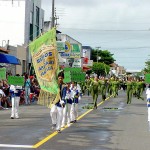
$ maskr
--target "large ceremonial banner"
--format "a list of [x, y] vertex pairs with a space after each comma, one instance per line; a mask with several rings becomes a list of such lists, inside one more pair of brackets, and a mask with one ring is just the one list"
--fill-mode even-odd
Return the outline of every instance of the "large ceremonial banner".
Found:
[[56, 30], [54, 27], [53, 29], [49, 31], [34, 41], [29, 45], [30, 53], [31, 51], [32, 60], [36, 75], [41, 89], [40, 92], [39, 101], [38, 99], [39, 104], [45, 105], [48, 106], [52, 103], [54, 104], [57, 103], [60, 97], [59, 92], [59, 87], [57, 83], [57, 75], [59, 67], [58, 64], [58, 54], [56, 46]]

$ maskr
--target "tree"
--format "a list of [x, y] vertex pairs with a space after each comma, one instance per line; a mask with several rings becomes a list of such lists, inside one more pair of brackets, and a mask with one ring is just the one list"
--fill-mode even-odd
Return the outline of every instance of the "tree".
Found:
[[107, 50], [92, 50], [91, 55], [91, 60], [93, 60], [93, 62], [98, 62], [96, 61], [101, 62], [102, 62], [108, 65], [114, 63], [115, 59], [113, 57], [114, 54], [112, 54]]
[[94, 62], [92, 68], [93, 72], [97, 74], [98, 76], [102, 75], [100, 76], [105, 76], [109, 73], [110, 69], [110, 66], [105, 64], [106, 63], [100, 63]]
[[145, 65], [146, 67], [144, 68], [144, 72], [149, 73], [150, 73], [150, 61], [149, 59], [146, 63], [145, 61]]

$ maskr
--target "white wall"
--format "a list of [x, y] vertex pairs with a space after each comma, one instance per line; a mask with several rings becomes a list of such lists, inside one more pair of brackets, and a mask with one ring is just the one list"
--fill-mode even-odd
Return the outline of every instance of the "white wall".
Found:
[[24, 30], [25, 12], [25, 2], [24, 0], [20, 1], [21, 0], [17, 1], [13, 1], [13, 3], [12, 5], [12, 1], [0, 1], [0, 46], [2, 46], [2, 40], [3, 42], [3, 47], [5, 43], [3, 40], [9, 40], [9, 44], [15, 46], [18, 44], [18, 45], [22, 45], [24, 42]]

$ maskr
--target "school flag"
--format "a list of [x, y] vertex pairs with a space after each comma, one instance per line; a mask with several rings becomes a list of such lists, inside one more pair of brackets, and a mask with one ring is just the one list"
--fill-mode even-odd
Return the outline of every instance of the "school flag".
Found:
[[38, 82], [39, 82], [40, 88], [41, 88], [39, 97], [38, 102], [40, 104], [48, 107], [52, 104], [54, 104], [58, 102], [60, 98], [59, 89], [59, 87], [57, 83], [57, 74], [59, 70], [58, 58], [58, 54], [56, 46], [56, 30], [57, 29], [53, 28], [43, 35], [41, 36], [30, 44], [29, 47], [32, 58], [33, 66], [34, 67]]

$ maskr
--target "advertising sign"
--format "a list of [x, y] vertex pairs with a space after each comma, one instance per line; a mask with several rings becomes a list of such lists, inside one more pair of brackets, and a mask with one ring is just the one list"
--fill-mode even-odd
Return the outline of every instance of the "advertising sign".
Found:
[[58, 52], [65, 52], [65, 42], [57, 41], [57, 48]]
[[69, 58], [70, 57], [71, 49], [71, 44], [67, 41], [63, 44], [65, 44], [65, 51], [63, 52], [62, 50], [61, 52], [59, 51], [60, 52], [60, 56], [63, 58]]
[[72, 65], [72, 67], [81, 67], [82, 65], [82, 60], [80, 59], [74, 59], [74, 61]]

